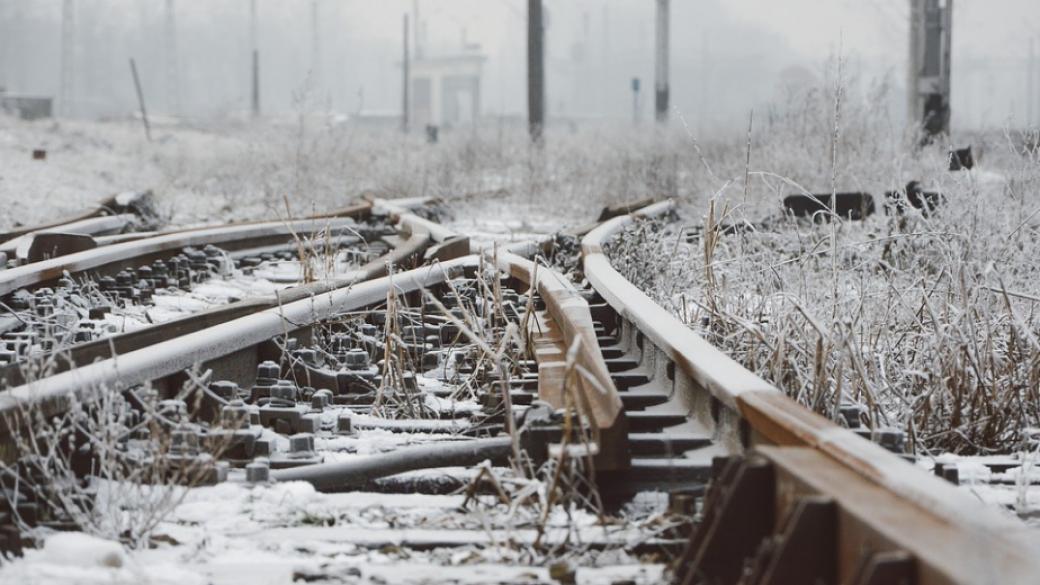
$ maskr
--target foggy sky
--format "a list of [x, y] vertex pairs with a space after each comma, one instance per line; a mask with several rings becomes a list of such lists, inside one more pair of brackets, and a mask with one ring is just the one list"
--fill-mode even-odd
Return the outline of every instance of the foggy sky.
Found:
[[[770, 107], [782, 83], [814, 83], [825, 79], [827, 63], [842, 55], [852, 91], [863, 91], [879, 78], [891, 85], [889, 107], [894, 118], [903, 118], [908, 4], [907, 0], [672, 0], [672, 58], [673, 106], [681, 118], [698, 133], [725, 131], [742, 126], [749, 110]], [[126, 59], [136, 58], [154, 111], [207, 117], [234, 116], [248, 109], [250, 37], [247, 0], [175, 0], [175, 51], [171, 54], [165, 41], [165, 0], [77, 0], [72, 113], [83, 116], [126, 115], [136, 105]], [[317, 0], [317, 28], [312, 30], [312, 0], [258, 0], [258, 31], [264, 113], [287, 115], [302, 109], [344, 113], [400, 111], [401, 16], [413, 12], [414, 0]], [[632, 77], [643, 80], [642, 118], [649, 119], [652, 105], [654, 0], [546, 0], [548, 23], [547, 37], [548, 103], [552, 118], [633, 118]], [[1030, 37], [1040, 46], [1040, 3], [1036, 0], [956, 0], [953, 55], [953, 107], [955, 128], [1002, 125], [1023, 126], [1027, 121], [1027, 71]], [[465, 44], [479, 44], [488, 58], [484, 71], [483, 115], [522, 117], [525, 111], [525, 0], [419, 0], [420, 36], [426, 55], [458, 53]], [[15, 93], [57, 95], [60, 77], [62, 0], [0, 0], [0, 83]], [[1040, 75], [1038, 71], [1032, 118], [1040, 122]]]

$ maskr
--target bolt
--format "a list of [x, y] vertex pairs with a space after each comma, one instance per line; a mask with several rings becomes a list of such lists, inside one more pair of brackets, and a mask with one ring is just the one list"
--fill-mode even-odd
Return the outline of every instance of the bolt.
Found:
[[314, 349], [308, 348], [302, 348], [293, 352], [294, 357], [298, 359], [307, 365], [316, 367], [318, 364], [318, 354]]
[[689, 517], [694, 515], [697, 498], [694, 494], [687, 492], [677, 491], [669, 493], [668, 506], [668, 513], [672, 515]]
[[221, 411], [221, 426], [228, 429], [237, 430], [248, 428], [250, 424], [250, 412], [244, 401], [236, 399], [229, 402], [229, 404], [224, 406]]
[[342, 434], [348, 435], [353, 434], [352, 424], [352, 420], [350, 416], [343, 414], [338, 417], [337, 422], [337, 433]]
[[565, 561], [560, 561], [550, 564], [549, 571], [550, 578], [562, 585], [574, 585], [576, 582], [576, 569], [569, 563]]
[[423, 355], [422, 364], [422, 369], [425, 371], [431, 370], [440, 366], [440, 358], [442, 354], [438, 352], [430, 352]]
[[178, 455], [188, 455], [197, 453], [198, 449], [198, 436], [191, 427], [179, 426], [171, 431], [170, 440], [171, 440], [170, 449], [171, 454]]
[[455, 342], [459, 336], [461, 332], [460, 328], [453, 323], [445, 323], [440, 326], [439, 333], [440, 342], [443, 344], [450, 344]]
[[402, 389], [406, 391], [413, 392], [417, 392], [418, 387], [416, 377], [414, 372], [408, 371], [402, 373]]
[[319, 389], [311, 397], [311, 404], [313, 409], [317, 410], [321, 410], [328, 406], [332, 400], [332, 392], [326, 389]]
[[268, 461], [264, 458], [258, 458], [245, 466], [246, 480], [250, 483], [265, 483], [270, 481], [270, 469]]
[[311, 455], [314, 451], [314, 435], [310, 433], [299, 433], [289, 437], [290, 446], [289, 450], [291, 455], [300, 456]]
[[895, 429], [875, 429], [872, 434], [872, 440], [886, 449], [895, 453], [903, 453], [905, 445], [905, 436], [903, 432]]
[[279, 399], [291, 402], [296, 402], [297, 398], [297, 387], [290, 380], [278, 380], [270, 390], [270, 395], [272, 398]]
[[347, 369], [356, 370], [368, 369], [370, 366], [370, 361], [369, 354], [363, 349], [358, 348], [350, 350], [345, 353], [345, 365]]
[[130, 272], [124, 270], [116, 274], [115, 281], [117, 286], [122, 287], [128, 287], [132, 286], [133, 278]]
[[183, 400], [169, 399], [159, 402], [158, 409], [160, 415], [173, 421], [178, 422], [187, 418], [188, 409], [186, 404]]
[[278, 364], [272, 361], [264, 361], [258, 365], [256, 381], [255, 385], [260, 386], [273, 386], [279, 377], [280, 373], [280, 368]]
[[235, 400], [238, 396], [239, 386], [234, 382], [225, 380], [213, 381], [209, 386], [209, 388], [214, 394], [227, 401]]

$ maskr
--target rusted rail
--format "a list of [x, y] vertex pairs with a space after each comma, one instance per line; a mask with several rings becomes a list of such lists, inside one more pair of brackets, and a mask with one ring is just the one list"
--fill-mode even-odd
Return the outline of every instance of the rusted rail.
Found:
[[501, 269], [535, 290], [545, 302], [546, 310], [543, 315], [537, 315], [528, 328], [538, 366], [538, 397], [556, 408], [564, 408], [567, 402], [566, 393], [574, 392], [574, 398], [596, 432], [596, 469], [602, 471], [621, 471], [629, 468], [631, 459], [627, 441], [628, 427], [621, 399], [604, 359], [595, 331], [588, 302], [566, 278], [557, 272], [507, 251], [485, 250], [484, 255], [489, 262], [496, 262]]
[[[361, 308], [384, 299], [390, 283], [403, 293], [428, 287], [476, 261], [475, 257], [463, 258], [461, 242], [468, 251], [468, 239], [460, 239], [452, 231], [417, 217], [407, 207], [390, 206], [402, 237], [387, 254], [366, 264], [352, 274], [293, 287], [269, 297], [255, 297], [143, 329], [79, 345], [66, 352], [44, 379], [29, 380], [21, 364], [12, 364], [0, 370], [0, 377], [10, 389], [0, 393], [0, 428], [6, 429], [6, 421], [16, 409], [37, 401], [50, 410], [59, 411], [72, 390], [95, 392], [173, 377], [192, 364], [216, 365], [217, 372], [229, 371], [225, 378], [235, 380], [252, 372], [259, 361], [239, 355], [250, 347], [255, 354], [264, 340], [305, 327], [337, 313]], [[253, 249], [272, 238], [278, 241], [304, 227], [337, 225], [311, 218], [301, 223], [260, 222], [216, 230], [200, 229], [109, 246], [108, 264], [100, 264], [97, 259], [69, 257], [54, 260], [111, 268], [111, 264], [148, 256], [153, 249], [176, 251], [186, 245], [202, 245], [222, 236], [222, 247]], [[398, 271], [420, 266], [427, 259], [437, 259], [437, 264], [396, 275], [393, 280], [386, 276], [391, 267]], [[337, 215], [370, 213], [373, 204], [367, 203], [340, 211]], [[188, 244], [181, 238], [178, 246], [169, 245], [172, 237], [191, 233]], [[139, 377], [128, 364], [138, 364]], [[343, 224], [344, 230], [353, 227], [353, 221]], [[449, 245], [431, 249], [437, 243]], [[277, 328], [270, 324], [285, 321]], [[111, 249], [126, 246], [126, 251]]]
[[[95, 207], [74, 216], [35, 226], [22, 226], [0, 234], [0, 242], [7, 242], [13, 239], [35, 232], [49, 231], [67, 228], [74, 225], [79, 229], [100, 225], [89, 220], [107, 217], [130, 214], [139, 215], [146, 212], [145, 207], [150, 207], [151, 192], [147, 192], [129, 192], [111, 196], [103, 200]], [[106, 230], [102, 230], [95, 233], [101, 233]]]
[[[0, 392], [0, 422], [31, 403], [59, 411], [74, 393], [83, 398], [148, 382], [165, 396], [173, 395], [187, 379], [186, 370], [198, 366], [244, 388], [257, 382], [259, 364], [285, 355], [277, 340], [309, 340], [319, 323], [384, 304], [391, 288], [403, 295], [441, 286], [456, 276], [492, 266], [518, 291], [527, 291], [534, 317], [527, 324], [538, 377], [509, 380], [507, 396], [542, 400], [556, 409], [573, 404], [590, 422], [599, 490], [620, 497], [641, 489], [668, 489], [674, 506], [693, 511], [693, 499], [704, 496], [703, 511], [675, 568], [675, 583], [878, 584], [1035, 583], [1040, 571], [1040, 553], [1024, 526], [988, 508], [961, 491], [869, 441], [805, 409], [712, 346], [620, 275], [603, 252], [609, 240], [631, 223], [672, 211], [670, 201], [611, 219], [587, 231], [582, 243], [585, 288], [531, 259], [537, 245], [471, 251], [469, 240], [409, 211], [418, 201], [372, 201], [371, 213], [391, 215], [400, 227], [396, 249], [347, 278], [290, 289], [277, 297], [245, 301], [125, 339], [113, 338], [115, 353], [97, 354], [98, 361]], [[466, 445], [461, 441], [423, 462], [429, 447], [351, 463], [318, 463], [272, 473], [274, 479], [310, 481], [321, 489], [345, 489], [406, 469], [511, 456], [514, 442], [501, 436]], [[311, 386], [336, 385], [336, 375], [315, 374]], [[387, 266], [409, 267], [427, 264], [385, 277]], [[524, 447], [553, 449], [555, 434], [546, 444], [526, 442]]]
[[299, 236], [328, 231], [332, 235], [349, 232], [354, 226], [354, 218], [367, 215], [372, 207], [366, 203], [343, 210], [335, 217], [288, 221], [260, 222], [186, 230], [126, 241], [20, 266], [0, 272], [0, 298], [20, 289], [41, 286], [59, 279], [67, 273], [74, 274], [88, 272], [100, 274], [112, 274], [129, 267], [171, 257], [186, 247], [216, 245], [227, 251], [260, 248], [275, 245], [284, 245]]
[[343, 287], [290, 302], [162, 341], [137, 350], [86, 365], [0, 392], [0, 427], [7, 433], [6, 419], [28, 405], [39, 405], [48, 410], [60, 410], [73, 393], [87, 400], [98, 393], [150, 382], [162, 389], [175, 388], [183, 381], [178, 374], [196, 365], [213, 370], [216, 377], [245, 384], [251, 383], [257, 366], [263, 359], [265, 344], [274, 338], [299, 332], [322, 320], [384, 301], [389, 287], [394, 285], [402, 294], [441, 283], [457, 270], [474, 265], [474, 256], [459, 259]]
[[583, 238], [584, 275], [606, 303], [599, 310], [611, 323], [623, 351], [637, 361], [645, 373], [644, 388], [655, 388], [673, 398], [652, 410], [680, 415], [676, 428], [694, 429], [712, 443], [709, 454], [729, 459], [702, 459], [702, 464], [714, 463], [714, 478], [702, 519], [677, 567], [675, 583], [837, 583], [858, 585], [888, 583], [923, 584], [1036, 583], [1040, 572], [1040, 550], [1025, 526], [990, 509], [966, 493], [871, 442], [807, 410], [709, 344], [620, 275], [604, 254], [604, 246], [628, 224], [670, 212], [673, 203], [665, 202], [607, 222]]
[[[321, 294], [386, 275], [390, 266], [398, 270], [409, 269], [422, 264], [422, 256], [430, 246], [431, 238], [424, 229], [410, 229], [408, 233], [386, 254], [348, 274], [330, 279], [323, 279], [289, 288], [276, 295], [256, 296], [162, 323], [88, 342], [77, 344], [60, 352], [49, 366], [49, 374], [59, 373], [81, 365], [143, 349], [163, 341], [212, 327], [254, 313]], [[16, 362], [0, 367], [0, 387], [18, 386], [27, 382], [25, 364]]]

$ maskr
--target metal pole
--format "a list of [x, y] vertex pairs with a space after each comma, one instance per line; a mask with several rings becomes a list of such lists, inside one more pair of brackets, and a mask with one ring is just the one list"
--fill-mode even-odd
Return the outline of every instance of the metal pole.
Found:
[[926, 0], [909, 0], [910, 8], [909, 42], [908, 61], [907, 94], [907, 120], [910, 125], [919, 125], [922, 109], [919, 99], [919, 91], [921, 71], [921, 63], [923, 56], [923, 21], [924, 9]]
[[320, 90], [322, 81], [321, 46], [319, 5], [317, 0], [311, 0], [311, 73], [313, 77], [313, 83], [316, 90]]
[[410, 63], [409, 40], [409, 17], [406, 13], [403, 17], [403, 67], [402, 90], [402, 132], [408, 132], [410, 124]]
[[0, 94], [5, 90], [9, 79], [9, 73], [10, 63], [9, 54], [11, 42], [10, 38], [13, 33], [13, 27], [9, 24], [13, 19], [13, 8], [9, 7], [8, 3], [0, 2]]
[[1035, 89], [1035, 75], [1036, 71], [1035, 58], [1035, 38], [1030, 38], [1029, 45], [1028, 69], [1027, 76], [1028, 81], [1027, 112], [1027, 117], [1026, 124], [1030, 129], [1034, 123], [1034, 111], [1036, 98]]
[[152, 139], [150, 131], [150, 127], [143, 93], [135, 61], [132, 57], [129, 61], [133, 80], [138, 100], [143, 123], [147, 140], [151, 141]]
[[260, 74], [259, 51], [255, 49], [252, 53], [252, 85], [251, 108], [252, 114], [254, 118], [259, 117], [261, 112], [260, 93]]
[[655, 105], [656, 119], [658, 123], [666, 123], [668, 119], [670, 85], [669, 80], [669, 56], [670, 0], [657, 0], [656, 41]]
[[[942, 63], [940, 72], [943, 108], [943, 116], [942, 133], [949, 134], [950, 130], [952, 105], [952, 43], [953, 21], [954, 0], [945, 0], [945, 6], [941, 6], [942, 14], [942, 30], [941, 35], [942, 57]], [[940, 6], [944, 3], [940, 0]]]
[[528, 103], [529, 133], [532, 141], [537, 144], [541, 144], [544, 136], [545, 114], [545, 86], [543, 9], [542, 0], [528, 0]]
[[166, 0], [165, 7], [166, 13], [164, 35], [164, 39], [166, 63], [166, 78], [168, 107], [171, 113], [176, 114], [180, 113], [179, 70], [176, 37], [175, 5], [173, 0]]
[[258, 37], [257, 0], [250, 0], [250, 48], [251, 70], [251, 113], [254, 118], [260, 117], [260, 81]]
[[640, 102], [639, 98], [640, 92], [641, 82], [639, 78], [632, 78], [631, 87], [633, 95], [633, 124], [638, 126], [640, 122]]
[[421, 22], [420, 17], [419, 0], [413, 0], [413, 45], [416, 59], [422, 59], [423, 55], [423, 48], [420, 36], [420, 30]]
[[312, 484], [319, 491], [329, 491], [360, 487], [374, 480], [409, 471], [442, 467], [472, 466], [486, 460], [500, 460], [508, 458], [512, 452], [512, 442], [510, 436], [446, 442], [433, 446], [423, 445], [402, 448], [389, 453], [346, 461], [307, 465], [290, 469], [275, 470], [270, 476], [276, 481], [305, 481]]
[[606, 116], [610, 108], [610, 101], [608, 97], [608, 92], [603, 90], [611, 85], [610, 80], [612, 71], [610, 53], [609, 14], [609, 4], [605, 1], [602, 7], [602, 20], [601, 60], [600, 92], [600, 100], [599, 105], [601, 115]]
[[68, 116], [72, 114], [72, 99], [74, 80], [75, 34], [75, 8], [73, 0], [64, 0], [62, 7], [61, 67], [60, 74], [60, 89], [59, 93], [60, 109], [63, 115]]
[[926, 142], [935, 136], [948, 133], [950, 126], [951, 66], [953, 0], [911, 0], [911, 34], [910, 73], [908, 79], [910, 98], [910, 122], [922, 128]]

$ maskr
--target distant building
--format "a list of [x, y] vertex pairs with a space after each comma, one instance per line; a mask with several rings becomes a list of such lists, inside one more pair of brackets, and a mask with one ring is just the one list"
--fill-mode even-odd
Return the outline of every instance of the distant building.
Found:
[[53, 99], [49, 97], [29, 96], [9, 94], [2, 88], [0, 88], [0, 112], [15, 115], [25, 120], [33, 120], [52, 117]]
[[478, 48], [471, 46], [461, 53], [415, 59], [411, 65], [411, 97], [410, 101], [411, 123], [414, 128], [422, 128], [429, 125], [448, 128], [473, 124], [479, 120], [482, 112], [481, 89], [483, 66], [487, 58]]

